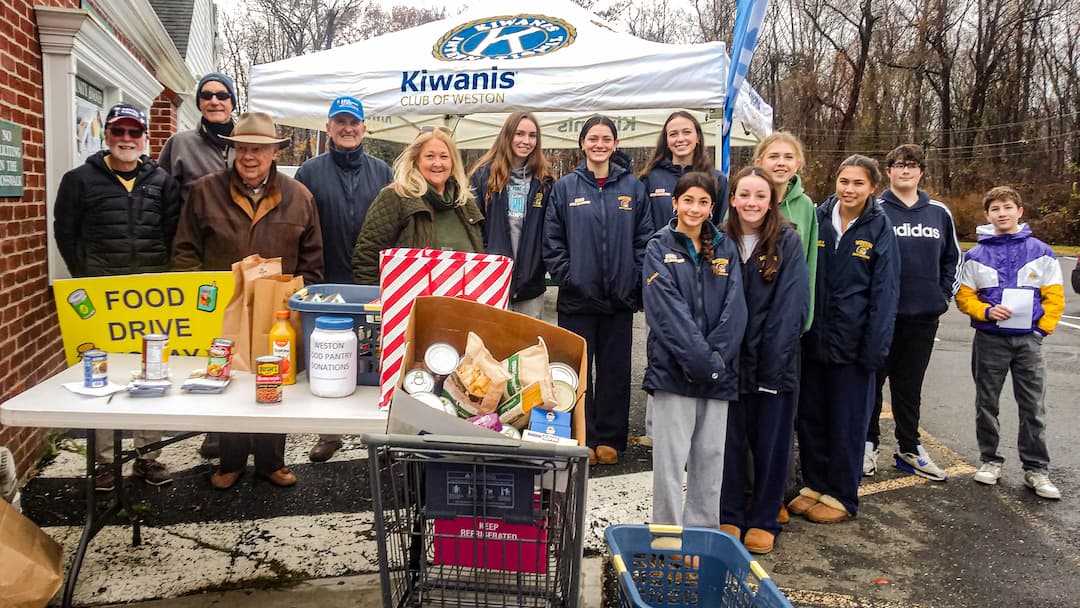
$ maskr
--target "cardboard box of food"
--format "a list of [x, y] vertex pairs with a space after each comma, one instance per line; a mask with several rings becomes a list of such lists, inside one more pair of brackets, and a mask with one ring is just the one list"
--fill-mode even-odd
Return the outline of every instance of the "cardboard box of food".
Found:
[[[406, 350], [402, 370], [409, 370], [423, 363], [424, 354], [430, 345], [439, 342], [449, 343], [460, 352], [464, 351], [468, 332], [475, 332], [496, 359], [503, 360], [523, 348], [536, 344], [538, 336], [543, 338], [547, 346], [550, 361], [566, 363], [577, 370], [580, 380], [575, 405], [571, 413], [573, 435], [579, 445], [586, 445], [584, 382], [587, 358], [585, 340], [574, 333], [525, 315], [455, 298], [432, 296], [416, 297], [406, 328]], [[400, 377], [392, 399], [387, 428], [388, 433], [416, 434], [421, 432], [478, 437], [493, 440], [503, 438], [492, 431], [474, 426], [464, 420], [438, 411], [414, 399], [402, 389]]]

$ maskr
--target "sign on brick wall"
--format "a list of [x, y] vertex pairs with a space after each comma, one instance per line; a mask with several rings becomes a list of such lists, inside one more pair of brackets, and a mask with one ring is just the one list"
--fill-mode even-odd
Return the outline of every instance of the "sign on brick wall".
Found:
[[10, 122], [0, 121], [0, 197], [22, 197], [24, 184], [22, 127]]

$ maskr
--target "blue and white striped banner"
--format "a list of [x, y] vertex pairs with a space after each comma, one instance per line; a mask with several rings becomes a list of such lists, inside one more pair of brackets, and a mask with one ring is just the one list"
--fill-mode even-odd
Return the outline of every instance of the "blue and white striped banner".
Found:
[[769, 2], [768, 0], [738, 0], [736, 17], [731, 48], [731, 62], [728, 72], [722, 130], [722, 162], [721, 169], [726, 175], [730, 173], [730, 137], [736, 100], [745, 80], [759, 37], [761, 27]]

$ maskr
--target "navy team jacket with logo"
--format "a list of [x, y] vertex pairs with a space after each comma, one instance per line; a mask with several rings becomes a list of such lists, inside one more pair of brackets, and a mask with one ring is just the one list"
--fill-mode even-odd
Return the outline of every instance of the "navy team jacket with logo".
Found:
[[739, 384], [738, 358], [747, 320], [747, 312], [738, 253], [733, 242], [714, 227], [711, 263], [707, 263], [698, 255], [687, 236], [673, 230], [674, 221], [657, 233], [647, 246], [642, 278], [645, 314], [648, 327], [647, 350], [648, 366], [644, 375], [643, 389], [650, 393], [659, 390], [687, 397], [726, 400], [738, 399]]
[[832, 221], [833, 208], [839, 203], [834, 195], [817, 208], [819, 231], [814, 320], [810, 330], [804, 337], [804, 355], [815, 361], [837, 364], [857, 364], [869, 371], [877, 370], [884, 364], [890, 348], [899, 295], [900, 267], [899, 251], [891, 222], [879, 204], [872, 198], [868, 200], [862, 213], [842, 236], [838, 235]]
[[599, 186], [596, 179], [583, 162], [571, 173], [558, 180], [553, 187], [545, 219], [543, 258], [553, 281], [559, 288], [557, 307], [559, 312], [573, 314], [606, 314], [625, 311], [638, 311], [641, 307], [641, 270], [646, 244], [654, 231], [643, 184], [621, 166], [611, 162], [609, 175], [603, 187]]

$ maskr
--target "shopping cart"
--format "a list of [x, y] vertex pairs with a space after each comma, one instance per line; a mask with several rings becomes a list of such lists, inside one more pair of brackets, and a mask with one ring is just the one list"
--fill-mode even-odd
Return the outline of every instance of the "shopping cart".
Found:
[[793, 608], [790, 603], [758, 563], [735, 538], [714, 529], [653, 525], [614, 525], [605, 529], [605, 538], [611, 553], [619, 585], [620, 606], [628, 608], [687, 607], [692, 606], [734, 608]]
[[586, 448], [537, 444], [497, 436], [478, 444], [477, 438], [430, 435], [368, 435], [361, 437], [369, 452], [370, 478], [384, 608], [399, 608], [408, 606], [577, 607], [579, 599], [588, 467]]

